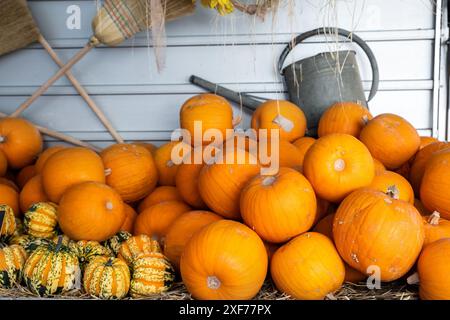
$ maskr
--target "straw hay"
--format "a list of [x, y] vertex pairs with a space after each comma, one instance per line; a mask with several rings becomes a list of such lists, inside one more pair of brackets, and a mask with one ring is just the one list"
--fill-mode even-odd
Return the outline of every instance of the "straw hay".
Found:
[[[417, 287], [408, 285], [403, 280], [391, 283], [383, 283], [381, 289], [375, 290], [368, 289], [364, 283], [359, 284], [345, 283], [342, 288], [331, 297], [326, 299], [347, 300], [417, 300], [418, 296]], [[99, 300], [90, 296], [79, 290], [75, 290], [59, 295], [52, 297], [37, 297], [26, 288], [21, 286], [11, 289], [4, 289], [0, 288], [0, 300], [33, 300], [37, 299], [68, 300], [83, 300], [88, 299]], [[138, 300], [188, 300], [193, 299], [186, 289], [184, 285], [180, 282], [175, 284], [170, 291], [153, 297], [141, 298]], [[280, 292], [275, 288], [271, 281], [266, 281], [262, 289], [255, 298], [257, 300], [293, 300], [290, 296]], [[131, 300], [131, 298], [125, 298], [125, 300]]]

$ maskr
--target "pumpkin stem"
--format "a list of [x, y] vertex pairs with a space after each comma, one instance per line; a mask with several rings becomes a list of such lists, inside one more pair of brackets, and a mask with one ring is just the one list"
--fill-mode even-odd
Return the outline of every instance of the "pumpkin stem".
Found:
[[333, 293], [328, 293], [326, 296], [327, 299], [332, 300], [337, 300], [337, 299], [334, 295]]
[[167, 161], [166, 166], [170, 168], [174, 166], [174, 164], [172, 160], [168, 160], [170, 161]]
[[208, 276], [207, 281], [207, 285], [209, 289], [211, 289], [216, 290], [220, 288], [221, 284], [220, 280], [215, 276]]
[[272, 176], [268, 176], [263, 179], [262, 184], [264, 186], [269, 186], [274, 185], [272, 184], [276, 181], [276, 177]]
[[413, 274], [407, 278], [407, 282], [410, 286], [411, 285], [419, 284], [420, 280], [419, 278], [419, 274], [417, 272]]
[[274, 118], [273, 123], [278, 125], [282, 129], [286, 132], [290, 132], [292, 131], [294, 127], [294, 123], [289, 119], [280, 114], [276, 117]]
[[111, 201], [107, 201], [105, 206], [107, 210], [112, 210], [113, 209], [113, 205]]
[[435, 225], [433, 226], [439, 225], [440, 215], [440, 213], [436, 211], [434, 211], [430, 216], [428, 220], [428, 223], [431, 225]]
[[112, 258], [109, 258], [109, 259], [105, 265], [107, 267], [112, 267], [113, 266], [113, 262]]
[[362, 117], [362, 121], [364, 125], [368, 125], [367, 124], [369, 121], [369, 119], [367, 115], [365, 115]]
[[400, 193], [398, 189], [395, 185], [388, 186], [386, 194], [392, 198], [398, 200], [399, 198], [399, 193]]
[[342, 159], [337, 159], [334, 163], [334, 169], [339, 172], [343, 171], [344, 170], [346, 165], [344, 160]]
[[63, 240], [63, 236], [61, 234], [59, 237], [58, 235], [58, 239], [57, 244], [55, 250], [55, 252], [58, 252], [61, 248]]
[[112, 174], [112, 169], [110, 168], [106, 168], [105, 171], [105, 176], [108, 176]]

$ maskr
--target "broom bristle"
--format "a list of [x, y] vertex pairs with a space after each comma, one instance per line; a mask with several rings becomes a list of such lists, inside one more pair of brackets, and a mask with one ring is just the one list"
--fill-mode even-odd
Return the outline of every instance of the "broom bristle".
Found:
[[34, 42], [38, 41], [40, 33], [27, 6], [25, 1], [21, 0], [1, 0], [0, 9], [0, 55], [8, 53], [25, 47]]
[[[106, 0], [97, 14], [92, 23], [94, 33], [96, 40], [101, 42], [106, 45], [112, 46], [116, 45], [133, 36], [138, 32], [146, 30], [151, 28], [151, 18], [148, 13], [150, 0]], [[164, 21], [170, 21], [191, 14], [195, 11], [195, 4], [190, 0], [167, 0], [163, 3], [165, 14]]]

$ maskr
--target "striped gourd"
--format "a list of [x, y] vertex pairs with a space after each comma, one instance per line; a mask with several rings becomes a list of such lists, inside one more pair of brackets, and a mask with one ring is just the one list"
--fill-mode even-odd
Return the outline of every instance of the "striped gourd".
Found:
[[36, 248], [27, 260], [23, 269], [23, 278], [29, 290], [37, 295], [44, 296], [62, 293], [74, 289], [79, 289], [81, 286], [81, 272], [76, 254], [71, 248], [62, 244], [63, 240], [61, 235], [57, 243], [50, 241], [43, 245]]
[[0, 241], [5, 241], [9, 239], [14, 233], [16, 228], [16, 223], [14, 213], [12, 209], [12, 208], [7, 205], [0, 205]]
[[145, 254], [134, 260], [133, 267], [133, 273], [132, 275], [130, 292], [131, 296], [136, 298], [149, 296], [162, 293], [168, 291], [174, 282], [175, 276], [175, 272], [168, 260], [162, 253], [155, 253]]
[[126, 231], [120, 231], [115, 235], [102, 243], [105, 247], [109, 249], [116, 255], [118, 255], [120, 248], [121, 244], [127, 240], [132, 237], [132, 234]]
[[57, 233], [56, 229], [57, 225], [57, 205], [49, 202], [40, 202], [32, 205], [24, 215], [25, 232], [35, 237], [42, 238], [53, 238]]
[[5, 246], [4, 248], [0, 248], [0, 287], [6, 288], [10, 288], [16, 284], [20, 283], [20, 274], [23, 267], [27, 258], [27, 254], [22, 246], [16, 245], [12, 245], [10, 246]]
[[103, 246], [98, 242], [96, 241], [81, 240], [75, 243], [74, 248], [82, 268], [89, 263], [95, 258], [99, 256], [103, 256], [110, 257], [114, 254], [107, 248]]
[[158, 242], [152, 239], [149, 236], [141, 234], [143, 235], [134, 236], [123, 242], [120, 248], [119, 252], [118, 257], [126, 261], [127, 264], [131, 266], [134, 260], [140, 256], [144, 254], [155, 253], [161, 253], [161, 249]]
[[22, 220], [16, 217], [15, 220], [16, 224], [15, 233], [14, 231], [14, 236], [19, 235], [21, 235], [25, 233], [24, 225]]
[[29, 254], [35, 250], [38, 247], [46, 243], [48, 243], [48, 240], [39, 238], [36, 238], [30, 235], [20, 235], [16, 236], [13, 236], [9, 241], [9, 245], [19, 245], [24, 248], [27, 253]]
[[122, 299], [127, 295], [130, 287], [130, 273], [128, 265], [123, 260], [115, 258], [102, 256], [96, 256], [87, 265], [84, 272], [83, 283], [85, 291], [91, 295], [103, 299]]

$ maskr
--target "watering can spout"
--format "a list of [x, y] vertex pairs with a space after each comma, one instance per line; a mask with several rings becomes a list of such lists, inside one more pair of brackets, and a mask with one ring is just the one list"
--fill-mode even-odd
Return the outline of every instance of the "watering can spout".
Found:
[[257, 108], [266, 99], [247, 95], [243, 93], [239, 93], [206, 80], [198, 76], [192, 75], [189, 79], [191, 83], [196, 85], [210, 92], [214, 93], [240, 105], [241, 105], [249, 111], [252, 112], [257, 109]]

